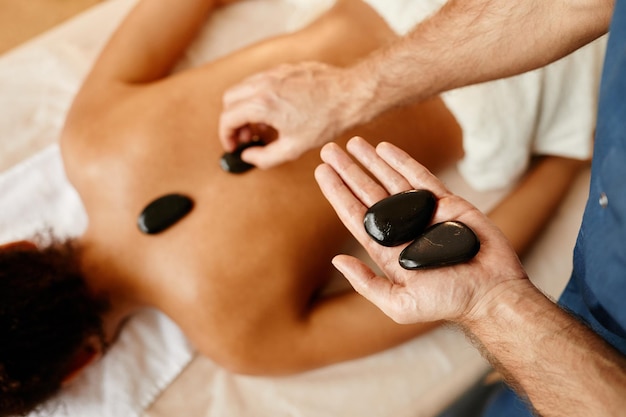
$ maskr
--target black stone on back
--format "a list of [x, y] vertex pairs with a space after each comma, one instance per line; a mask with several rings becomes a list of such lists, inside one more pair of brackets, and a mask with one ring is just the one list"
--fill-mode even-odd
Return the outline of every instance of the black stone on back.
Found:
[[244, 150], [256, 146], [265, 146], [264, 142], [260, 140], [257, 140], [246, 143], [242, 144], [234, 151], [230, 153], [224, 153], [220, 160], [220, 165], [224, 171], [237, 174], [239, 173], [243, 173], [253, 168], [255, 166], [246, 162], [241, 159], [241, 155]]
[[386, 198], [378, 202], [369, 208], [364, 217], [364, 225], [367, 232], [375, 241], [384, 246], [396, 246], [413, 240], [425, 230], [432, 218], [436, 205], [436, 199], [433, 193], [427, 190], [409, 190]]
[[410, 270], [447, 266], [465, 262], [471, 259], [478, 253], [480, 246], [479, 240], [473, 231], [467, 226], [461, 222], [455, 221], [448, 221], [433, 225], [401, 252], [399, 259], [400, 265], [404, 268]]
[[140, 230], [146, 234], [154, 234], [162, 232], [176, 223], [188, 214], [192, 209], [194, 205], [193, 201], [189, 197], [179, 194], [169, 194], [158, 198], [153, 201], [143, 210], [138, 219], [137, 223]]

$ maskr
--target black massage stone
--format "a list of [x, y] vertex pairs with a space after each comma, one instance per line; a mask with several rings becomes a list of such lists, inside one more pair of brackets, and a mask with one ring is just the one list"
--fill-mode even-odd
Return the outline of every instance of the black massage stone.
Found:
[[465, 262], [471, 259], [478, 253], [480, 246], [479, 240], [473, 231], [463, 223], [456, 221], [448, 221], [433, 225], [402, 251], [399, 258], [400, 265], [404, 268], [410, 270], [447, 266]]
[[188, 214], [192, 210], [194, 203], [189, 197], [179, 194], [169, 194], [158, 198], [153, 201], [143, 210], [138, 219], [138, 226], [141, 231], [146, 234], [156, 234], [162, 232], [176, 223]]
[[241, 144], [235, 151], [228, 153], [223, 154], [220, 160], [220, 164], [223, 170], [227, 172], [236, 174], [243, 173], [253, 168], [255, 166], [246, 162], [241, 159], [241, 155], [244, 150], [256, 146], [265, 146], [264, 142], [260, 140], [256, 140], [247, 143]]
[[436, 206], [436, 198], [429, 190], [410, 190], [386, 198], [373, 205], [366, 213], [364, 219], [364, 225], [368, 234], [381, 245], [389, 247], [396, 246], [411, 241], [423, 232], [431, 220]]

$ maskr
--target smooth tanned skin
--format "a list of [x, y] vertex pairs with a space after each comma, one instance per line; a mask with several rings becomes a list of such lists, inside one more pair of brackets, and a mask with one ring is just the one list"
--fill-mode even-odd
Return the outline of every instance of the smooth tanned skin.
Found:
[[[77, 96], [69, 114], [61, 142], [67, 176], [81, 196], [90, 221], [85, 234], [78, 239], [82, 269], [93, 292], [108, 295], [113, 307], [105, 321], [107, 334], [114, 335], [123, 319], [142, 306], [156, 307], [175, 320], [199, 351], [233, 371], [255, 374], [281, 374], [297, 372], [378, 352], [403, 342], [432, 328], [436, 323], [398, 325], [354, 291], [324, 299], [317, 296], [332, 275], [331, 257], [344, 251], [351, 238], [316, 185], [313, 173], [321, 158], [314, 149], [296, 161], [268, 170], [256, 169], [240, 176], [222, 172], [218, 162], [223, 150], [217, 137], [223, 91], [243, 78], [281, 63], [315, 60], [344, 68], [396, 38], [377, 14], [359, 0], [340, 0], [331, 10], [302, 31], [269, 40], [203, 66], [170, 75], [170, 71], [217, 3], [209, 0], [143, 0], [134, 9], [109, 42]], [[462, 157], [461, 130], [439, 98], [418, 104], [394, 109], [336, 139], [341, 144], [356, 133], [373, 142], [391, 140], [435, 172]], [[521, 254], [561, 199], [582, 163], [562, 158], [544, 157], [508, 198], [490, 214]], [[187, 194], [195, 200], [195, 208], [187, 217], [160, 235], [143, 235], [136, 226], [137, 216], [151, 200], [171, 192]], [[539, 209], [527, 195], [543, 188], [548, 180], [554, 185]]]
[[[171, 68], [215, 5], [212, 1], [147, 0], [139, 3], [108, 44], [75, 100], [66, 123], [61, 144], [67, 175], [81, 196], [89, 218], [88, 228], [78, 242], [82, 250], [81, 265], [92, 290], [109, 295], [114, 309], [106, 321], [111, 335], [124, 317], [141, 306], [157, 307], [178, 323], [197, 349], [233, 371], [257, 374], [278, 374], [296, 372], [373, 353], [407, 340], [431, 328], [434, 324], [398, 325], [354, 292], [322, 300], [315, 296], [331, 275], [331, 260], [350, 236], [314, 182], [313, 171], [319, 160], [318, 152], [310, 152], [297, 161], [271, 170], [254, 170], [241, 176], [224, 173], [218, 163], [222, 150], [216, 135], [223, 90], [244, 77], [280, 63], [315, 59], [345, 66], [395, 37], [378, 15], [360, 1], [341, 1], [318, 21], [296, 34], [275, 38], [199, 68], [168, 76]], [[374, 141], [388, 137], [435, 170], [461, 157], [461, 131], [440, 100], [435, 100], [394, 111], [343, 137], [358, 133]], [[172, 191], [192, 196], [196, 207], [187, 217], [160, 235], [143, 235], [136, 226], [137, 216], [151, 200]]]

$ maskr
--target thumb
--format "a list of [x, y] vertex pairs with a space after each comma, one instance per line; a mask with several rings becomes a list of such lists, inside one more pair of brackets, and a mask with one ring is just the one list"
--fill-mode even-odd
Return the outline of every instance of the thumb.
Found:
[[407, 324], [417, 322], [411, 316], [411, 310], [415, 303], [411, 296], [405, 293], [403, 286], [393, 283], [385, 277], [379, 276], [361, 261], [351, 256], [345, 255], [338, 255], [332, 261], [333, 265], [342, 273], [351, 284], [356, 291], [375, 305], [385, 314], [399, 324]]
[[271, 142], [265, 146], [252, 147], [245, 150], [241, 155], [242, 160], [255, 166], [261, 169], [268, 169], [281, 164], [295, 159], [300, 156], [302, 152], [292, 146], [290, 146], [284, 138]]
[[379, 276], [368, 266], [357, 258], [347, 255], [338, 255], [333, 258], [332, 263], [344, 276], [350, 283], [356, 291], [375, 305], [387, 315], [399, 323], [400, 321], [395, 318], [400, 316], [396, 311], [396, 303], [393, 297], [396, 287], [387, 278]]

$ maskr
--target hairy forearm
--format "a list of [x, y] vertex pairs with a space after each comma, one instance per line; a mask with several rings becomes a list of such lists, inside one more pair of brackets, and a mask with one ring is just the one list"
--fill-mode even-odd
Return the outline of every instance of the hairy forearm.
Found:
[[461, 323], [483, 349], [487, 357], [519, 392], [526, 395], [540, 414], [544, 416], [562, 415], [573, 416], [619, 416], [626, 407], [626, 361], [624, 357], [593, 332], [554, 304], [529, 283], [529, 281], [517, 280], [511, 283], [505, 283], [491, 292], [490, 297]]
[[529, 0], [518, 2], [487, 0], [450, 0], [441, 10], [420, 24], [410, 33], [399, 41], [373, 54], [353, 68], [350, 75], [355, 80], [362, 80], [363, 87], [370, 91], [370, 101], [357, 111], [366, 119], [391, 107], [411, 101], [417, 101], [454, 88], [521, 73], [547, 64], [573, 51], [607, 32], [614, 0], [546, 1]]

